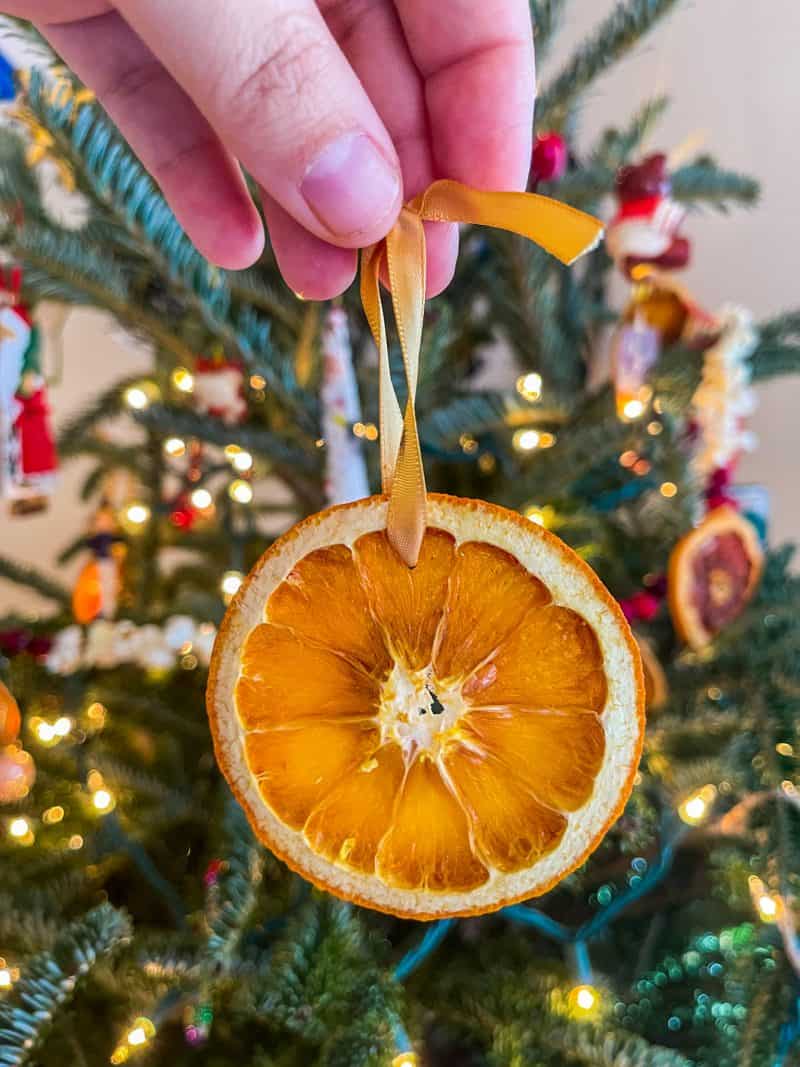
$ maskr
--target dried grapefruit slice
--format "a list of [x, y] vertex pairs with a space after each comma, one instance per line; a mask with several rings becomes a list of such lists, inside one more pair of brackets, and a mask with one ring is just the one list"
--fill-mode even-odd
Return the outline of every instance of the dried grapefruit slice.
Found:
[[230, 606], [214, 648], [208, 690], [208, 707], [218, 761], [260, 838], [295, 870], [341, 897], [394, 914], [422, 918], [481, 913], [547, 890], [586, 858], [621, 811], [630, 791], [642, 745], [644, 685], [638, 649], [620, 609], [589, 568], [555, 537], [516, 514], [491, 504], [436, 495], [429, 496], [428, 526], [417, 567], [412, 572], [398, 559], [385, 534], [386, 502], [381, 496], [328, 510], [299, 524], [265, 553]]
[[675, 546], [670, 557], [668, 573], [668, 600], [671, 617], [678, 633], [692, 648], [699, 650], [708, 645], [716, 635], [740, 615], [754, 593], [763, 569], [763, 553], [755, 527], [731, 506], [724, 505], [711, 511], [699, 525], [683, 537]]

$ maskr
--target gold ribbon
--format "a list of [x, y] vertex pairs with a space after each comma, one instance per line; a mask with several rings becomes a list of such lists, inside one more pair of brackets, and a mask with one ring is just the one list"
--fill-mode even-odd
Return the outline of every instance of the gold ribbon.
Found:
[[[415, 408], [426, 285], [426, 258], [424, 220], [486, 225], [527, 237], [567, 265], [598, 244], [604, 229], [597, 219], [551, 198], [529, 193], [480, 191], [450, 180], [439, 180], [406, 205], [386, 238], [362, 251], [360, 282], [362, 304], [380, 355], [380, 431], [383, 492], [389, 497], [387, 531], [390, 542], [409, 568], [416, 566], [426, 526], [426, 490]], [[385, 259], [387, 265], [396, 325], [402, 352], [408, 400], [403, 414], [391, 379], [385, 321], [380, 296], [380, 270]]]

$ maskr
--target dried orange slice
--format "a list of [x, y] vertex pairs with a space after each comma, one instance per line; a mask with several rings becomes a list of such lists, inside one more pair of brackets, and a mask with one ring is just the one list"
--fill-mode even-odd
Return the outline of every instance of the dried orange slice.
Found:
[[586, 859], [621, 811], [630, 791], [641, 749], [644, 721], [644, 685], [638, 648], [617, 604], [585, 563], [554, 536], [513, 512], [482, 502], [430, 495], [427, 529], [416, 569], [408, 570], [387, 541], [385, 497], [377, 497], [327, 510], [299, 524], [266, 552], [229, 607], [213, 652], [207, 703], [219, 763], [259, 837], [293, 869], [338, 896], [388, 912], [421, 919], [484, 912], [545, 891]]
[[13, 695], [0, 680], [0, 746], [7, 746], [15, 741], [19, 733], [21, 722], [19, 707]]
[[763, 552], [755, 527], [731, 506], [723, 505], [708, 513], [702, 523], [678, 541], [670, 557], [668, 573], [668, 600], [671, 617], [679, 636], [697, 651], [708, 645], [716, 635], [740, 615], [755, 591], [763, 569]]

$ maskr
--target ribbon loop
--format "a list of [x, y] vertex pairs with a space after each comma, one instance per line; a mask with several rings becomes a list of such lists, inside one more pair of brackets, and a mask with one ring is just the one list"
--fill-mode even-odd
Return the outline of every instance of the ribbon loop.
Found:
[[[383, 492], [389, 496], [387, 531], [390, 542], [409, 568], [416, 566], [426, 526], [426, 488], [415, 411], [426, 285], [426, 254], [423, 221], [441, 221], [485, 225], [526, 236], [567, 265], [598, 244], [604, 229], [598, 220], [568, 205], [537, 194], [480, 191], [450, 180], [435, 181], [425, 192], [407, 204], [386, 239], [362, 251], [360, 288], [362, 304], [380, 356], [380, 431]], [[386, 261], [408, 395], [403, 415], [391, 378], [385, 321], [380, 296], [380, 271]]]

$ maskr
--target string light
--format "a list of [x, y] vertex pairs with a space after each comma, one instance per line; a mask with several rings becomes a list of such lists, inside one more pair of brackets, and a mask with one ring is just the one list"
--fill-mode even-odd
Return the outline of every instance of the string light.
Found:
[[128, 506], [125, 512], [125, 517], [128, 522], [135, 527], [144, 525], [149, 519], [151, 515], [150, 509], [147, 505], [137, 502]]
[[79, 850], [83, 847], [84, 841], [83, 837], [79, 834], [74, 834], [67, 840], [68, 848], [75, 851]]
[[404, 1052], [395, 1057], [392, 1062], [392, 1067], [418, 1067], [419, 1063], [416, 1053], [408, 1051], [410, 1052]]
[[252, 389], [259, 391], [264, 389], [266, 385], [266, 380], [263, 376], [256, 374], [252, 374], [249, 380], [249, 383]]
[[244, 575], [240, 572], [236, 570], [228, 570], [223, 576], [220, 584], [220, 588], [227, 605], [233, 597], [238, 591], [244, 579]]
[[626, 419], [632, 421], [638, 419], [644, 414], [646, 407], [645, 403], [637, 397], [626, 402], [623, 407], [622, 412]]
[[186, 367], [178, 367], [171, 373], [171, 379], [172, 383], [177, 390], [186, 394], [191, 394], [194, 389], [194, 376]]
[[358, 438], [361, 438], [365, 436], [365, 424], [359, 421], [353, 424], [352, 429], [352, 434]]
[[154, 384], [149, 382], [143, 382], [131, 386], [124, 391], [123, 398], [124, 402], [128, 408], [137, 411], [146, 410], [154, 400], [158, 398], [158, 391]]
[[478, 459], [478, 467], [482, 474], [490, 474], [495, 471], [497, 464], [495, 456], [490, 452], [483, 452]]
[[103, 704], [98, 702], [93, 702], [88, 708], [86, 712], [86, 716], [93, 728], [97, 730], [102, 729], [105, 725], [107, 714], [107, 710]]
[[19, 816], [11, 820], [8, 826], [8, 835], [17, 843], [26, 846], [32, 845], [35, 839], [33, 831], [27, 818]]
[[517, 451], [526, 452], [535, 450], [540, 444], [541, 435], [537, 430], [531, 429], [524, 429], [515, 432], [512, 439], [512, 446]]
[[592, 985], [583, 984], [575, 987], [570, 991], [568, 1001], [571, 1012], [578, 1017], [585, 1018], [595, 1013], [600, 1003], [599, 993]]
[[540, 399], [542, 388], [542, 376], [534, 371], [518, 377], [516, 384], [516, 388], [519, 394], [525, 399], [532, 402]]
[[672, 498], [678, 493], [678, 486], [673, 482], [667, 481], [660, 484], [659, 491], [662, 496], [668, 499]]
[[783, 901], [780, 895], [769, 893], [762, 880], [757, 875], [752, 875], [748, 880], [748, 886], [755, 909], [760, 919], [766, 923], [776, 923], [781, 916], [783, 911]]
[[170, 437], [165, 440], [163, 444], [163, 450], [166, 455], [173, 458], [178, 458], [184, 455], [186, 451], [186, 445], [185, 441], [177, 437]]
[[199, 510], [207, 510], [213, 505], [213, 498], [210, 492], [206, 489], [202, 488], [198, 488], [191, 493], [190, 498], [192, 505]]
[[115, 805], [115, 799], [108, 789], [102, 788], [94, 792], [92, 798], [92, 804], [99, 814], [105, 814], [111, 811]]
[[619, 458], [619, 462], [621, 466], [627, 469], [633, 467], [638, 460], [638, 456], [636, 452], [632, 450], [627, 450], [621, 454]]
[[466, 454], [473, 454], [478, 450], [479, 446], [478, 442], [471, 434], [465, 433], [459, 437], [459, 444], [462, 450]]
[[636, 475], [642, 476], [648, 473], [651, 469], [651, 465], [649, 461], [643, 458], [638, 460], [633, 466], [633, 470]]
[[46, 825], [51, 825], [59, 823], [63, 820], [65, 813], [65, 809], [59, 805], [55, 805], [45, 810], [42, 815], [42, 820]]
[[716, 786], [708, 784], [684, 800], [678, 807], [678, 815], [685, 824], [692, 826], [697, 826], [704, 822], [708, 816], [716, 794]]
[[11, 969], [6, 965], [5, 960], [0, 959], [0, 986], [0, 991], [7, 991], [11, 989], [13, 984]]
[[775, 745], [777, 754], [787, 757], [792, 757], [794, 754], [794, 748], [789, 742], [781, 742]]
[[372, 423], [365, 423], [364, 435], [367, 440], [371, 442], [377, 440], [379, 433], [377, 426]]
[[253, 466], [253, 457], [248, 451], [240, 450], [231, 458], [232, 465], [237, 471], [246, 472], [250, 470]]
[[647, 426], [647, 432], [652, 436], [656, 436], [660, 435], [663, 431], [663, 424], [656, 420], [652, 420]]
[[155, 1036], [156, 1028], [151, 1019], [144, 1017], [140, 1017], [134, 1020], [122, 1041], [116, 1048], [110, 1058], [110, 1062], [116, 1065], [125, 1063], [128, 1059], [132, 1050], [140, 1049], [145, 1045]]
[[228, 486], [228, 494], [232, 500], [241, 504], [247, 504], [251, 502], [253, 498], [253, 489], [249, 482], [240, 479], [236, 479]]

